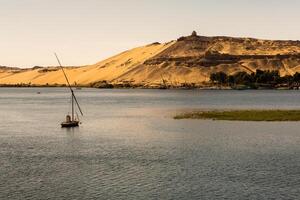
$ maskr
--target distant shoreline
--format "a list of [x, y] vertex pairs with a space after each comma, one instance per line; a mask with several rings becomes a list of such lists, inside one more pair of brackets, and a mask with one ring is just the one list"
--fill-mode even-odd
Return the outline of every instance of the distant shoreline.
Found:
[[[150, 86], [132, 85], [128, 86], [128, 85], [115, 84], [117, 85], [109, 84], [111, 85], [101, 86], [77, 85], [72, 85], [73, 88], [85, 88], [106, 89], [151, 89], [172, 90], [298, 90], [298, 89], [286, 87], [271, 88], [267, 87], [254, 88], [242, 87], [235, 87], [237, 88], [229, 87], [205, 86], [195, 86], [191, 87], [181, 86], [170, 87], [160, 86]], [[67, 87], [67, 85], [63, 84], [36, 85], [30, 84], [0, 84], [0, 88], [41, 88], [45, 87], [52, 88], [62, 88]]]

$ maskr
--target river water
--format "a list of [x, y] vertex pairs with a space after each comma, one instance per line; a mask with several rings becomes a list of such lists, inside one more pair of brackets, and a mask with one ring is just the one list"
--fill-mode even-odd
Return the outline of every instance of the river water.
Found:
[[300, 109], [300, 91], [215, 91], [193, 90], [110, 90], [84, 89], [75, 91], [84, 113], [82, 127], [73, 129], [61, 129], [60, 125], [69, 109], [69, 94], [67, 88], [0, 88], [0, 199], [300, 199], [300, 122], [241, 122], [198, 120], [173, 120], [173, 115], [184, 110], [195, 109], [228, 109], [241, 108]]

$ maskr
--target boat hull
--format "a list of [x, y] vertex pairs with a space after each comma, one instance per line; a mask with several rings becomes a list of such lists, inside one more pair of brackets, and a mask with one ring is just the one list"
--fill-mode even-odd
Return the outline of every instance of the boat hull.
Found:
[[67, 128], [78, 127], [79, 125], [79, 121], [72, 121], [68, 122], [62, 122], [61, 125], [62, 128]]

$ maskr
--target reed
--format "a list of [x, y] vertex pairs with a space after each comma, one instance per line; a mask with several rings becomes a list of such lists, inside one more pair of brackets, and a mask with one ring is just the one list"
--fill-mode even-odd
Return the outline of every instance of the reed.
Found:
[[238, 110], [224, 111], [217, 110], [213, 111], [197, 111], [182, 113], [175, 116], [174, 119], [206, 119], [219, 120], [240, 121], [300, 121], [300, 110]]

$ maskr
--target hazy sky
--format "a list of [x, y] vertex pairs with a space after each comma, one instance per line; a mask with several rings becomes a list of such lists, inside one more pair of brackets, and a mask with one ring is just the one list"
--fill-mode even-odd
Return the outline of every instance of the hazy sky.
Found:
[[253, 37], [273, 39], [285, 39], [300, 40], [300, 27], [299, 23], [300, 15], [300, 1], [296, 0], [176, 0], [0, 0], [0, 65], [27, 67], [38, 65], [57, 65], [53, 52], [58, 52], [64, 65], [77, 65], [92, 64], [122, 51], [138, 46], [158, 41], [163, 42], [170, 41], [184, 35], [189, 35], [194, 29], [201, 35], [220, 35]]

